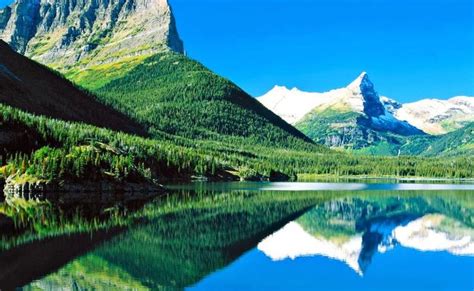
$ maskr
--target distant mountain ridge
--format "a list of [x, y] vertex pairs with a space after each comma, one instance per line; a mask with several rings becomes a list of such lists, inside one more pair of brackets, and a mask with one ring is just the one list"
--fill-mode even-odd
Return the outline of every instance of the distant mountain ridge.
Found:
[[401, 120], [396, 119], [391, 112], [386, 109], [367, 74], [364, 72], [355, 80], [345, 88], [337, 89], [324, 93], [316, 93], [304, 92], [297, 89], [288, 90], [284, 87], [276, 87], [265, 95], [257, 98], [260, 102], [273, 111], [292, 124], [298, 124], [311, 115], [331, 110], [341, 112], [353, 112], [366, 117], [365, 123], [369, 126], [375, 129], [389, 131], [404, 135], [408, 135], [423, 134], [420, 130]]
[[346, 87], [323, 93], [315, 93], [303, 92], [297, 89], [289, 90], [283, 87], [277, 87], [258, 99], [262, 104], [294, 125], [313, 140], [330, 147], [339, 147], [357, 149], [366, 147], [376, 143], [385, 142], [393, 143], [392, 134], [404, 136], [424, 135], [424, 132], [404, 121], [398, 119], [386, 109], [368, 76], [368, 74], [364, 72]]
[[304, 133], [317, 142], [332, 147], [340, 147], [358, 150], [383, 144], [399, 147], [403, 145], [408, 137], [429, 134], [443, 134], [461, 128], [474, 120], [474, 97], [456, 97], [449, 100], [442, 100], [430, 99], [407, 104], [402, 104], [392, 99], [378, 95], [373, 84], [365, 71], [359, 77], [346, 87], [323, 93], [302, 92], [296, 88], [290, 89], [283, 87], [277, 86], [264, 95], [257, 98], [261, 103], [287, 121], [294, 125]]
[[474, 97], [462, 96], [457, 96], [447, 100], [433, 99], [424, 99], [414, 102], [402, 104], [392, 99], [386, 97], [382, 97], [382, 101], [386, 107], [392, 114], [399, 119], [404, 120], [430, 134], [435, 135], [446, 134], [462, 127], [469, 123], [474, 121]]

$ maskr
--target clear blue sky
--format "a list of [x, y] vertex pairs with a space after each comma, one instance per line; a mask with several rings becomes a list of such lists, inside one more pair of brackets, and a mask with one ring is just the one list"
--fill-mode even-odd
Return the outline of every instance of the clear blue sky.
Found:
[[171, 0], [177, 20], [178, 29], [185, 44], [189, 56], [202, 62], [216, 72], [232, 80], [254, 96], [262, 94], [277, 84], [312, 91], [322, 91], [346, 85], [362, 71], [367, 71], [379, 92], [403, 102], [428, 97], [447, 98], [456, 95], [474, 95], [474, 0], [468, 0], [198, 0]]

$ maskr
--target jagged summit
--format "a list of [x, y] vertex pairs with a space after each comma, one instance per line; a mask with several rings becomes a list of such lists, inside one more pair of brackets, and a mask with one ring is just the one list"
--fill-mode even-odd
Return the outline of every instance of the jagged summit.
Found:
[[167, 0], [111, 0], [107, 1], [85, 0], [18, 0], [0, 11], [0, 38], [4, 40], [15, 50], [42, 63], [64, 72], [74, 66], [82, 69], [148, 55], [165, 50], [183, 53], [184, 47], [177, 31], [175, 20], [170, 6]]
[[296, 87], [290, 88], [286, 86], [275, 85], [269, 92], [271, 92], [275, 94], [282, 93], [293, 92], [303, 92]]
[[366, 86], [372, 86], [373, 88], [373, 85], [369, 78], [368, 74], [364, 71], [352, 82], [347, 86], [347, 88], [355, 90], [359, 90], [363, 85]]

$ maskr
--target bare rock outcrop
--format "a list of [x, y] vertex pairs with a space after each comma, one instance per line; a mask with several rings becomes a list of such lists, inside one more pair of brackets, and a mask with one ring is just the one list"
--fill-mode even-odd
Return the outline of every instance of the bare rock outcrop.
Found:
[[0, 37], [18, 52], [49, 66], [64, 72], [71, 66], [79, 64], [81, 69], [119, 61], [126, 58], [147, 55], [167, 50], [183, 53], [184, 49], [183, 43], [179, 37], [171, 8], [167, 0], [16, 0], [14, 3], [0, 11]]

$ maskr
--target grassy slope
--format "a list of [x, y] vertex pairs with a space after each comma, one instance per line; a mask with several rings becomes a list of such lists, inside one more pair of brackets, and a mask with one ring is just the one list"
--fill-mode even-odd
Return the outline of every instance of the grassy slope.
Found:
[[358, 153], [370, 155], [396, 155], [398, 152], [398, 147], [404, 142], [405, 138], [392, 133], [376, 131], [365, 126], [360, 123], [362, 115], [345, 109], [331, 109], [320, 111], [316, 111], [309, 114], [295, 126], [317, 143], [336, 148], [342, 148], [354, 153]]
[[[314, 112], [306, 115], [304, 119], [297, 123], [296, 127], [317, 143], [325, 144], [328, 137], [334, 135], [339, 135], [339, 129], [343, 127], [351, 128], [356, 126], [357, 119], [359, 114], [352, 112], [347, 112], [331, 110], [326, 110], [322, 112]], [[350, 144], [346, 146], [351, 146]]]

